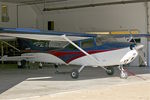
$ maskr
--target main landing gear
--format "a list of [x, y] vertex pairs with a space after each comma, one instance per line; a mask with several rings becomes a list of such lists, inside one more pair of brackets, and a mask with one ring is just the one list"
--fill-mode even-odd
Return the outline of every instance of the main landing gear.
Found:
[[56, 71], [55, 72], [55, 73], [59, 73], [58, 67], [60, 67], [56, 64], [55, 63], [54, 67]]
[[74, 79], [77, 79], [79, 77], [79, 73], [82, 71], [85, 66], [82, 66], [81, 68], [77, 70], [78, 69], [73, 69], [71, 73], [71, 77]]
[[114, 73], [114, 68], [112, 67], [107, 67], [106, 69], [106, 73], [109, 75], [113, 75]]
[[39, 65], [39, 69], [42, 69], [43, 67], [43, 65], [40, 61]]
[[[71, 77], [74, 79], [77, 79], [78, 78], [80, 73], [83, 69], [85, 66], [82, 66], [81, 68], [77, 70], [78, 69], [73, 69], [71, 73]], [[124, 70], [123, 66], [119, 65], [121, 66], [118, 67], [121, 72], [120, 73], [120, 78], [125, 79], [129, 78], [128, 77], [128, 73]], [[112, 67], [108, 67], [105, 69], [107, 74], [109, 75], [113, 75], [114, 73], [114, 68]]]
[[25, 60], [20, 60], [22, 61], [18, 62], [18, 68], [21, 69], [25, 68], [27, 63], [27, 61]]

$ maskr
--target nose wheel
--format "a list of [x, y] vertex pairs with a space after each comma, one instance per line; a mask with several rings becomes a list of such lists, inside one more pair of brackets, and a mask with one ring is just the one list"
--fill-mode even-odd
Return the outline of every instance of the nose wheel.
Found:
[[120, 74], [120, 78], [123, 79], [127, 79], [128, 77], [128, 73], [124, 70], [123, 66], [119, 66], [119, 70], [121, 71]]
[[121, 71], [120, 76], [120, 78], [125, 79], [129, 78], [128, 77], [128, 73], [125, 71]]

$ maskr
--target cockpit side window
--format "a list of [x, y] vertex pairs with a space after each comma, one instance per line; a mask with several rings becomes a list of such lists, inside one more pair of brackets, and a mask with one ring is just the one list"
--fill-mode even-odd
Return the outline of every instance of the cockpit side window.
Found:
[[89, 40], [82, 41], [81, 43], [81, 47], [84, 48], [90, 48], [94, 46], [94, 40], [93, 39], [89, 39]]
[[102, 39], [100, 38], [96, 38], [96, 44], [97, 46], [101, 46], [102, 44]]

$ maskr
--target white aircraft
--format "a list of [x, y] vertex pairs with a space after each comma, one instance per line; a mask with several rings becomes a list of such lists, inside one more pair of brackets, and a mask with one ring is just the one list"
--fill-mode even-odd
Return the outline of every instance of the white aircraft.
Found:
[[[143, 45], [139, 44], [138, 45], [134, 43], [124, 42], [119, 42], [114, 39], [116, 38], [106, 38], [100, 35], [94, 34], [77, 33], [65, 32], [42, 31], [38, 30], [31, 29], [13, 28], [0, 28], [0, 37], [10, 37], [17, 38], [20, 48], [20, 50], [19, 49], [14, 47], [16, 50], [21, 51], [21, 56], [17, 56], [9, 57], [5, 56], [1, 58], [1, 60], [6, 61], [18, 61], [18, 65], [21, 66], [27, 61], [32, 62], [40, 62], [40, 63], [42, 67], [42, 62], [57, 64], [62, 65], [60, 64], [71, 65], [79, 65], [82, 67], [78, 69], [73, 69], [71, 73], [71, 77], [76, 80], [79, 76], [79, 74], [86, 66], [99, 67], [103, 68], [107, 73], [109, 75], [113, 75], [114, 73], [113, 67], [117, 65], [120, 71], [120, 77], [123, 78], [127, 78], [128, 76], [127, 72], [124, 70], [123, 65], [129, 64], [130, 63], [138, 56], [139, 52], [143, 47]], [[63, 48], [52, 48], [50, 45], [50, 41], [60, 41], [62, 42], [67, 40], [68, 44], [63, 46]], [[135, 36], [137, 37], [141, 36], [140, 34]], [[122, 35], [118, 35], [116, 36], [121, 37], [122, 37]], [[7, 44], [4, 40], [0, 40], [2, 41]], [[130, 35], [123, 35], [128, 37]], [[146, 63], [143, 57], [142, 57], [145, 63], [146, 65]], [[146, 35], [141, 35], [144, 36]]]

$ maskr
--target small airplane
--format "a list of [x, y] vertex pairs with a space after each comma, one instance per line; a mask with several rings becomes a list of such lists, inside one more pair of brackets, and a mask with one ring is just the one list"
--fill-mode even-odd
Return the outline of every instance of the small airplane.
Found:
[[[0, 37], [6, 38], [17, 38], [18, 43], [20, 48], [19, 49], [12, 46], [5, 41], [5, 40], [1, 39], [1, 41], [17, 50], [21, 52], [21, 56], [16, 56], [10, 57], [4, 56], [0, 59], [3, 61], [17, 61], [19, 66], [20, 66], [24, 65], [26, 61], [31, 62], [40, 62], [40, 66], [42, 66], [42, 63], [51, 63], [55, 64], [55, 66], [64, 64], [65, 65], [78, 65], [82, 66], [78, 69], [73, 69], [71, 73], [71, 77], [76, 80], [79, 76], [79, 74], [86, 66], [99, 67], [100, 67], [104, 69], [108, 75], [113, 75], [114, 71], [113, 67], [116, 66], [119, 68], [120, 72], [120, 78], [124, 78], [125, 80], [128, 76], [128, 73], [124, 70], [123, 66], [128, 64], [132, 62], [139, 54], [140, 56], [140, 51], [144, 46], [141, 44], [132, 43], [128, 42], [117, 42], [115, 38], [103, 36], [104, 35], [90, 34], [81, 33], [65, 32], [44, 31], [32, 29], [14, 28], [0, 28]], [[61, 43], [66, 42], [61, 48], [54, 48], [50, 46], [51, 41], [60, 41]], [[136, 37], [146, 36], [150, 36], [149, 35], [145, 34], [137, 34]], [[115, 37], [130, 37], [130, 35], [118, 35]], [[144, 63], [147, 65], [145, 60], [143, 56], [142, 56]]]

